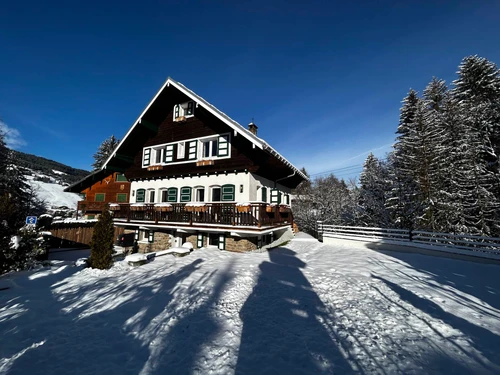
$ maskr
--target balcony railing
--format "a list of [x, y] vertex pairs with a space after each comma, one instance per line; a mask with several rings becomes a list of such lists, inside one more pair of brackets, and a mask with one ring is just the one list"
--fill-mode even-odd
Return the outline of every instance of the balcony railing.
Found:
[[102, 212], [106, 204], [109, 204], [109, 202], [101, 202], [83, 201], [79, 201], [77, 207], [78, 210], [84, 212]]
[[243, 206], [232, 203], [209, 203], [195, 206], [187, 204], [174, 203], [169, 206], [156, 206], [153, 204], [136, 205], [132, 204], [119, 204], [111, 208], [114, 213], [114, 218], [129, 221], [145, 221], [157, 223], [167, 223], [172, 222], [181, 223], [185, 223], [189, 225], [204, 224], [213, 224], [237, 226], [254, 226], [258, 227], [267, 226], [273, 226], [287, 224], [292, 224], [293, 218], [291, 210], [280, 205], [272, 206], [264, 204], [251, 204]]

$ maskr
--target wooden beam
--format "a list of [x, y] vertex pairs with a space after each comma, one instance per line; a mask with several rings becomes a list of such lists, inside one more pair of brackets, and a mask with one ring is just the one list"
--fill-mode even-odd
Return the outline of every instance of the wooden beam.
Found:
[[152, 123], [148, 122], [148, 121], [141, 118], [139, 122], [140, 125], [146, 128], [155, 132], [159, 131], [158, 130], [158, 125], [156, 125]]
[[117, 159], [121, 160], [131, 163], [135, 162], [134, 161], [134, 157], [128, 155], [122, 154], [117, 153], [115, 156]]

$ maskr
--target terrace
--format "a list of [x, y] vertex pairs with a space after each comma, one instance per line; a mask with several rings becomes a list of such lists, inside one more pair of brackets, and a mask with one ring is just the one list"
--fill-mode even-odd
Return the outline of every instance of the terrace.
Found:
[[181, 225], [197, 226], [207, 224], [218, 226], [258, 227], [256, 228], [291, 225], [293, 221], [293, 216], [289, 207], [285, 205], [271, 205], [263, 203], [185, 203], [173, 203], [145, 204], [141, 203], [131, 204], [116, 204], [110, 204], [110, 208], [114, 213], [115, 222], [164, 224], [175, 223]]

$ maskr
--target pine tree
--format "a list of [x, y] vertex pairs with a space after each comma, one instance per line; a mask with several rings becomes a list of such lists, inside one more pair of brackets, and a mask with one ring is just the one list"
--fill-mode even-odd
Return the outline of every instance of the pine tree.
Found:
[[411, 89], [403, 101], [403, 105], [400, 112], [400, 121], [397, 132], [397, 136], [393, 151], [390, 156], [390, 165], [389, 172], [393, 187], [389, 193], [387, 199], [387, 207], [391, 214], [391, 219], [398, 227], [411, 229], [415, 226], [416, 218], [421, 215], [422, 209], [419, 202], [419, 190], [416, 179], [416, 173], [417, 169], [415, 151], [418, 144], [416, 125], [420, 122], [418, 117], [422, 107], [416, 91]]
[[91, 246], [91, 252], [89, 262], [90, 267], [100, 269], [107, 269], [111, 267], [112, 263], [112, 258], [114, 238], [114, 229], [112, 216], [108, 207], [105, 207], [100, 216], [98, 221], [94, 227], [94, 230], [90, 246]]
[[112, 136], [105, 140], [99, 147], [97, 151], [93, 156], [95, 161], [92, 165], [93, 170], [97, 170], [103, 166], [106, 161], [113, 152], [120, 142], [120, 140], [116, 139], [113, 134]]
[[483, 58], [476, 56], [471, 56], [463, 59], [459, 67], [458, 78], [454, 82], [455, 87], [453, 93], [459, 104], [463, 124], [459, 150], [462, 156], [457, 166], [457, 175], [458, 193], [463, 209], [464, 226], [468, 232], [484, 235], [496, 236], [500, 235], [500, 189], [499, 158], [500, 94], [500, 74], [496, 65]]
[[378, 159], [370, 152], [363, 166], [363, 170], [360, 176], [359, 203], [359, 221], [361, 225], [381, 227], [386, 227], [389, 223], [389, 214], [385, 205], [387, 191], [389, 190], [387, 182], [386, 169]]

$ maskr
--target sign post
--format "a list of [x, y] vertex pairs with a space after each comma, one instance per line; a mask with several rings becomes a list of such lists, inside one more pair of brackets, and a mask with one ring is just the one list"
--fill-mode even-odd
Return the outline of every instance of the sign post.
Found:
[[35, 225], [37, 222], [37, 217], [35, 216], [27, 216], [26, 219], [26, 224], [29, 225]]

